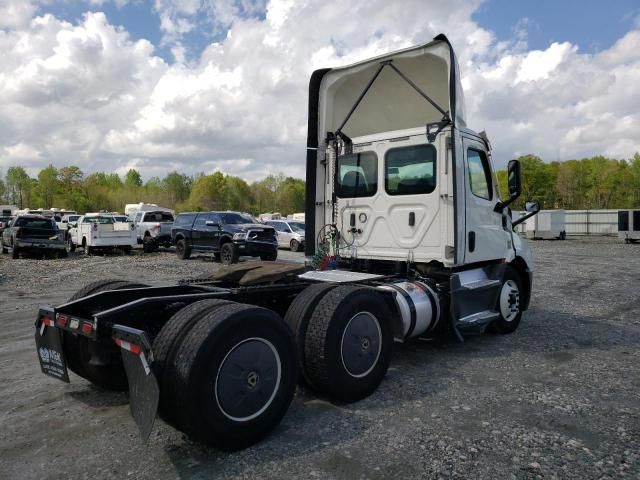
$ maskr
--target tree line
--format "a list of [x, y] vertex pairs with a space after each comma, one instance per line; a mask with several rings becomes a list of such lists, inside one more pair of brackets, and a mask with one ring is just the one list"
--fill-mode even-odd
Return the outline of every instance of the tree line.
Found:
[[218, 172], [211, 174], [202, 173], [190, 176], [174, 171], [161, 178], [155, 176], [144, 183], [138, 170], [131, 169], [122, 177], [115, 173], [98, 172], [85, 175], [79, 167], [71, 165], [59, 168], [50, 165], [42, 169], [34, 179], [21, 166], [13, 166], [7, 169], [4, 180], [0, 174], [0, 203], [16, 205], [20, 208], [50, 208], [54, 207], [77, 211], [81, 213], [101, 210], [122, 212], [127, 203], [153, 203], [180, 211], [229, 210], [248, 212], [256, 214], [272, 211], [277, 211], [285, 215], [304, 211], [304, 181], [280, 174], [270, 175], [260, 181], [249, 183], [240, 178]]
[[[0, 175], [0, 203], [14, 204], [21, 208], [57, 207], [82, 212], [105, 210], [123, 212], [125, 204], [138, 202], [153, 203], [180, 211], [229, 210], [249, 212], [253, 214], [276, 211], [285, 215], [305, 210], [305, 185], [303, 180], [287, 177], [283, 174], [270, 175], [262, 180], [249, 183], [238, 177], [219, 172], [190, 176], [174, 171], [161, 178], [155, 176], [144, 183], [138, 170], [131, 169], [122, 177], [115, 173], [98, 172], [85, 175], [79, 167], [71, 165], [59, 168], [50, 165], [42, 169], [34, 179], [20, 166], [9, 167], [4, 176]], [[525, 200], [538, 199], [543, 208], [592, 209], [640, 208], [640, 154], [636, 153], [633, 158], [626, 160], [609, 159], [603, 156], [547, 163], [535, 155], [520, 156], [522, 176], [522, 196], [513, 204], [513, 209], [522, 209]], [[507, 170], [501, 170], [497, 174], [503, 198], [507, 191]]]
[[[523, 209], [523, 205], [526, 200], [535, 199], [540, 202], [541, 208], [550, 209], [558, 208], [569, 209], [611, 209], [640, 208], [640, 154], [636, 153], [633, 158], [626, 160], [611, 159], [603, 156], [598, 156], [576, 160], [556, 161], [547, 163], [535, 155], [526, 155], [518, 158], [521, 163], [522, 185], [522, 195], [514, 204], [513, 209]], [[498, 176], [502, 195], [507, 196], [507, 171], [499, 171]]]

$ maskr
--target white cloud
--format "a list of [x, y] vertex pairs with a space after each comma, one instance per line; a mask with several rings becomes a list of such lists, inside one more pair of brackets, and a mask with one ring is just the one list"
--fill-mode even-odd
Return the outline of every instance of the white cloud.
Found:
[[[543, 50], [527, 51], [524, 19], [515, 27], [513, 40], [498, 43], [491, 32], [478, 26], [471, 17], [481, 1], [454, 0], [449, 2], [352, 0], [347, 9], [329, 2], [282, 0], [263, 1], [155, 0], [154, 9], [159, 14], [166, 41], [177, 61], [169, 66], [154, 55], [154, 46], [145, 40], [133, 41], [124, 30], [110, 25], [101, 13], [88, 14], [76, 25], [46, 15], [32, 18], [33, 12], [0, 32], [0, 169], [18, 163], [34, 168], [74, 163], [87, 171], [102, 170], [123, 172], [135, 166], [146, 178], [176, 169], [189, 173], [219, 170], [253, 180], [278, 171], [303, 178], [304, 170], [308, 80], [313, 69], [344, 64], [427, 40], [442, 31], [449, 34], [460, 58], [470, 127], [489, 132], [499, 164], [520, 153], [536, 153], [548, 160], [603, 154], [627, 158], [639, 149], [640, 105], [634, 89], [640, 82], [640, 31], [631, 31], [610, 48], [595, 54], [584, 54], [572, 43], [555, 43]], [[196, 28], [222, 28], [229, 31], [195, 58], [188, 57], [185, 34]]]

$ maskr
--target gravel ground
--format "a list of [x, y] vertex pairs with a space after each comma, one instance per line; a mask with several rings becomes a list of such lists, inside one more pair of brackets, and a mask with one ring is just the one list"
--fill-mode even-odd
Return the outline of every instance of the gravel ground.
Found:
[[[224, 453], [196, 444], [158, 420], [148, 446], [142, 444], [129, 413], [126, 395], [103, 392], [73, 374], [70, 386], [40, 374], [33, 339], [33, 323], [38, 304], [61, 302], [86, 283], [99, 278], [121, 278], [155, 284], [208, 273], [218, 266], [205, 256], [182, 262], [168, 251], [149, 255], [90, 257], [75, 256], [64, 260], [11, 259], [0, 255], [0, 399], [0, 478], [189, 478], [468, 478], [515, 479], [544, 478], [640, 478], [640, 245], [626, 245], [613, 238], [571, 239], [564, 241], [532, 242], [535, 258], [534, 293], [531, 306], [517, 332], [509, 336], [477, 335], [460, 344], [448, 338], [397, 345], [388, 375], [373, 396], [352, 405], [333, 404], [300, 388], [283, 422], [269, 438], [254, 447], [236, 453]], [[280, 250], [280, 258], [302, 261], [302, 255]]]

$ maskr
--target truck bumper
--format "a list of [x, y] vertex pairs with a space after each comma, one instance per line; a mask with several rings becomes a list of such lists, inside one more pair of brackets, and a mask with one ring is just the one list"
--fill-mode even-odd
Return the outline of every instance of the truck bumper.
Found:
[[31, 241], [16, 240], [14, 244], [14, 248], [18, 248], [22, 251], [41, 251], [61, 251], [65, 250], [66, 246], [64, 242], [57, 243], [48, 243], [51, 242], [47, 240], [39, 241], [35, 240]]
[[237, 246], [240, 255], [251, 256], [255, 256], [270, 255], [277, 254], [278, 247], [277, 242], [263, 242], [255, 241], [247, 242], [241, 241], [243, 242], [234, 242]]

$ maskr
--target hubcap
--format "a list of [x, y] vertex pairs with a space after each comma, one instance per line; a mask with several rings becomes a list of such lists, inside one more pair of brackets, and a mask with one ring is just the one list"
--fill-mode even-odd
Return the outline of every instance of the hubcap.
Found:
[[214, 393], [217, 404], [224, 415], [232, 420], [242, 422], [252, 420], [264, 412], [271, 404], [278, 390], [281, 379], [281, 363], [279, 354], [271, 342], [265, 339], [256, 337], [244, 340], [233, 347], [225, 357], [218, 370], [214, 386]]
[[350, 319], [343, 333], [341, 344], [341, 355], [343, 365], [348, 374], [356, 378], [360, 378], [369, 374], [376, 365], [380, 355], [382, 345], [381, 338], [381, 331], [379, 323], [376, 317], [372, 314], [368, 312], [359, 312]]
[[510, 322], [515, 319], [519, 312], [519, 292], [517, 284], [512, 280], [508, 280], [503, 284], [500, 296], [500, 306], [501, 314], [505, 321]]

